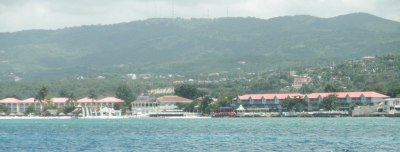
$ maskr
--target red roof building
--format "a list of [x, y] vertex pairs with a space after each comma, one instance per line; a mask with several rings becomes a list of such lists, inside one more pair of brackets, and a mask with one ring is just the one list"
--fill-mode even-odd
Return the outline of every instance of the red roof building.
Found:
[[318, 103], [322, 102], [324, 98], [328, 97], [330, 95], [335, 95], [337, 99], [349, 104], [355, 102], [363, 103], [376, 104], [383, 101], [385, 99], [390, 97], [388, 96], [371, 91], [369, 92], [340, 92], [320, 93], [302, 94], [298, 93], [280, 94], [249, 94], [238, 96], [235, 100], [236, 104], [241, 104], [245, 106], [253, 106], [273, 108], [279, 107], [282, 100], [289, 98], [294, 99], [292, 98], [297, 98], [304, 99], [308, 104], [309, 110], [316, 109], [319, 107], [315, 107]]
[[0, 103], [22, 103], [21, 100], [14, 98], [7, 98], [0, 100]]
[[107, 97], [100, 99], [95, 101], [95, 102], [100, 103], [123, 103], [124, 101], [118, 98], [114, 97]]
[[193, 100], [177, 96], [165, 96], [157, 98], [157, 102], [159, 102], [159, 108], [161, 111], [166, 110], [178, 110], [177, 103], [191, 103], [192, 101]]
[[120, 99], [113, 97], [107, 97], [97, 100], [91, 99], [86, 97], [78, 100], [75, 102], [68, 102], [69, 100], [68, 98], [60, 97], [50, 98], [50, 102], [42, 101], [44, 102], [40, 103], [33, 98], [28, 98], [24, 100], [20, 100], [15, 98], [7, 98], [0, 100], [0, 104], [4, 105], [8, 108], [10, 113], [23, 113], [25, 112], [27, 108], [32, 107], [36, 110], [42, 110], [43, 107], [42, 104], [52, 104], [58, 108], [62, 108], [66, 106], [66, 105], [73, 106], [79, 105], [86, 106], [91, 108], [104, 107], [113, 107], [114, 104], [119, 103], [123, 103], [124, 101]]
[[97, 101], [95, 99], [87, 98], [89, 97], [86, 97], [82, 98], [78, 100], [77, 99], [77, 103], [91, 103]]

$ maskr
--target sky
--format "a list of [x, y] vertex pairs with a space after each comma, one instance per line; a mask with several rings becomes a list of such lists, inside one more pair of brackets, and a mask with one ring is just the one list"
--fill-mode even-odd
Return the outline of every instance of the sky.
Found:
[[326, 18], [346, 14], [358, 12], [368, 13], [391, 20], [400, 21], [400, 0], [0, 0], [0, 32], [12, 32], [33, 29], [58, 29], [68, 27], [86, 25], [111, 24], [153, 18], [174, 18], [178, 17], [185, 18], [209, 18], [232, 17], [253, 17], [267, 19], [274, 17], [293, 15], [309, 15]]

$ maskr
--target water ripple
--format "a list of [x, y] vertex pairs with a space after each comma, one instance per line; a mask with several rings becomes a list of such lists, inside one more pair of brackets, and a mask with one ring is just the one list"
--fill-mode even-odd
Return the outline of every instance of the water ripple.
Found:
[[400, 121], [396, 118], [288, 118], [228, 119], [222, 118], [220, 119], [135, 119], [113, 120], [0, 120], [0, 149], [8, 151], [148, 151], [157, 152], [164, 151], [236, 151], [240, 152], [255, 151], [397, 151], [400, 147], [399, 129]]

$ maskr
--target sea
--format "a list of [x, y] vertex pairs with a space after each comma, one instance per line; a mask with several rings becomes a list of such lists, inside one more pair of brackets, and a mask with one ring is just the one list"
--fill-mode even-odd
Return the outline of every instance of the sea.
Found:
[[146, 118], [140, 119], [81, 119], [59, 120], [0, 120], [0, 151], [20, 152], [27, 151], [36, 151], [40, 152], [47, 151], [114, 151], [175, 152], [218, 151], [224, 152], [231, 151], [235, 152], [268, 151], [320, 151], [324, 152], [337, 151], [400, 151], [400, 118], [373, 117], [357, 118], [351, 117], [329, 118], [279, 118], [227, 118], [193, 119]]

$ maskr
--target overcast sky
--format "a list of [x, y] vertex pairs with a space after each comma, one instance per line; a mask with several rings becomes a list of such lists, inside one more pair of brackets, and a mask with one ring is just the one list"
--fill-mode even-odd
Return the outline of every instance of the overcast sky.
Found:
[[364, 12], [379, 16], [388, 19], [400, 21], [400, 0], [0, 0], [0, 32], [11, 32], [29, 29], [54, 29], [73, 26], [96, 24], [110, 24], [159, 17], [207, 18], [232, 17], [245, 17], [249, 16], [266, 19], [273, 17], [291, 15], [310, 15], [320, 17], [331, 17], [356, 12]]

